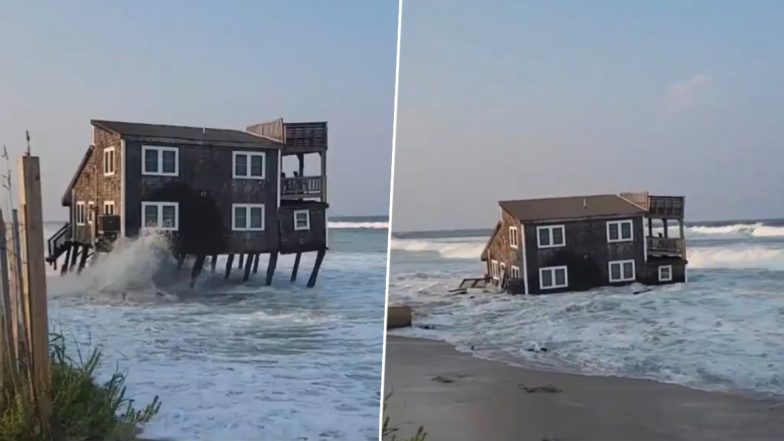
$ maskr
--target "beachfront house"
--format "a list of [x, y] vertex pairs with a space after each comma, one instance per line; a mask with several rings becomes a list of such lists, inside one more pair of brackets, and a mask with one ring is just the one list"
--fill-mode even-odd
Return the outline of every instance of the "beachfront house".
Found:
[[539, 294], [588, 289], [601, 286], [633, 283], [654, 284], [686, 282], [686, 246], [683, 234], [684, 196], [653, 196], [646, 193], [625, 193], [617, 195], [603, 195], [500, 201], [500, 219], [481, 256], [486, 265], [486, 280], [512, 293]]
[[[93, 252], [108, 252], [119, 237], [135, 237], [147, 231], [161, 232], [171, 239], [172, 250], [182, 266], [186, 256], [194, 256], [193, 279], [200, 273], [206, 257], [210, 257], [213, 272], [219, 255], [226, 255], [226, 278], [230, 273], [235, 254], [239, 257], [245, 280], [257, 269], [260, 255], [268, 253], [267, 284], [271, 282], [279, 254], [297, 254], [291, 281], [295, 279], [302, 252], [317, 252], [317, 259], [308, 285], [313, 286], [327, 246], [327, 193], [326, 178], [327, 122], [291, 123], [278, 119], [237, 130], [100, 120], [91, 120], [92, 140], [61, 200], [70, 213], [69, 221], [48, 240], [48, 261], [55, 266], [63, 254], [62, 272], [77, 265], [80, 270]], [[320, 165], [315, 173], [305, 173], [306, 155], [319, 155]], [[290, 176], [283, 169], [283, 160], [290, 156], [298, 159]]]

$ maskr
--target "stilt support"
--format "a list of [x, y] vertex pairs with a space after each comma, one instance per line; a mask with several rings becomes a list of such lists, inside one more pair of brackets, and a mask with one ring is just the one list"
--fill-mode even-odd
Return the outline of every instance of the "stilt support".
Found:
[[185, 254], [179, 254], [177, 257], [177, 268], [179, 271], [182, 267], [184, 263], [186, 256]]
[[273, 276], [275, 271], [278, 255], [277, 251], [270, 252], [270, 256], [266, 276], [266, 285], [271, 285]]
[[301, 252], [298, 252], [295, 257], [295, 259], [292, 271], [291, 278], [291, 282], [295, 282], [297, 277], [298, 269], [300, 262], [301, 256]]
[[206, 257], [205, 255], [198, 255], [195, 260], [191, 275], [190, 287], [193, 288], [195, 285], [196, 280], [200, 274], [203, 268]]
[[230, 275], [233, 263], [234, 258], [234, 254], [229, 254], [227, 258], [226, 269], [224, 278], [227, 279], [231, 276]]
[[316, 281], [320, 267], [322, 263], [326, 250], [321, 248], [318, 252], [312, 273], [311, 274], [307, 286], [308, 288], [315, 286]]
[[80, 250], [80, 244], [76, 243], [72, 243], [72, 248], [71, 261], [69, 265], [70, 270], [72, 271], [74, 266], [76, 266], [77, 258], [79, 254]]
[[244, 273], [243, 278], [243, 282], [245, 282], [249, 279], [251, 272], [253, 264], [254, 259], [253, 258], [253, 254], [248, 254], [245, 263]]
[[216, 268], [218, 255], [217, 254], [213, 254], [211, 258], [211, 272], [215, 274]]
[[89, 252], [90, 246], [88, 245], [83, 245], [82, 247], [81, 256], [78, 268], [77, 273], [81, 273], [83, 270], [86, 264]]
[[260, 253], [256, 253], [254, 257], [253, 269], [253, 273], [256, 274], [258, 270], [258, 268], [260, 257]]
[[64, 275], [67, 273], [71, 256], [72, 246], [73, 245], [69, 244], [67, 245], [66, 246], [66, 253], [65, 258], [61, 267], [61, 274]]
[[237, 269], [242, 269], [244, 265], [244, 259], [245, 255], [243, 254], [239, 254], [238, 265]]

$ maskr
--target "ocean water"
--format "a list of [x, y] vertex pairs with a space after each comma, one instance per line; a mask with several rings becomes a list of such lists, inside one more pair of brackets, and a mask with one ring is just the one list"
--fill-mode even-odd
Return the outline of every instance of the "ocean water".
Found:
[[[100, 347], [106, 356], [101, 375], [108, 376], [117, 366], [128, 373], [128, 394], [143, 404], [159, 394], [163, 404], [160, 414], [145, 428], [143, 436], [179, 440], [247, 440], [272, 439], [325, 440], [376, 440], [378, 433], [387, 241], [387, 226], [385, 218], [338, 219], [331, 221], [329, 247], [315, 288], [305, 288], [315, 256], [303, 254], [297, 283], [289, 283], [293, 256], [280, 256], [272, 287], [263, 286], [267, 260], [262, 256], [258, 273], [247, 283], [241, 283], [242, 271], [235, 268], [229, 281], [223, 281], [222, 261], [214, 275], [206, 267], [195, 289], [189, 289], [190, 262], [179, 272], [160, 239], [153, 236], [126, 243], [79, 275], [61, 277], [52, 270], [48, 280], [51, 326], [81, 348]], [[47, 235], [58, 229], [59, 222], [46, 225]]]
[[413, 328], [393, 331], [397, 334], [443, 340], [477, 356], [542, 369], [578, 373], [652, 379], [708, 390], [718, 390], [765, 396], [784, 396], [784, 220], [765, 221], [715, 222], [687, 225], [689, 272], [688, 283], [662, 286], [637, 295], [644, 288], [640, 285], [597, 289], [592, 291], [538, 296], [516, 296], [472, 289], [467, 295], [448, 294], [464, 278], [484, 275], [479, 257], [490, 231], [471, 231], [394, 234], [391, 244], [390, 304], [409, 304], [415, 309]]

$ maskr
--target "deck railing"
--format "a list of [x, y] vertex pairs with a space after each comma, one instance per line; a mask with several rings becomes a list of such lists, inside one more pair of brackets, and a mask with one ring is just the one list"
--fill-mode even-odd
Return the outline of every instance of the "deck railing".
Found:
[[287, 177], [281, 179], [281, 195], [285, 197], [316, 197], [321, 195], [322, 191], [322, 176], [306, 176], [304, 177]]
[[682, 254], [684, 249], [684, 240], [680, 238], [649, 237], [648, 237], [647, 240], [647, 247], [648, 253]]

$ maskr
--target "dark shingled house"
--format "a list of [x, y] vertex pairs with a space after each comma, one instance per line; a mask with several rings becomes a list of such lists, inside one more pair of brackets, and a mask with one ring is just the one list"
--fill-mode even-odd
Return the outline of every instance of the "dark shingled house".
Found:
[[[318, 252], [309, 286], [313, 285], [327, 246], [327, 211], [326, 176], [327, 129], [326, 122], [287, 123], [280, 119], [239, 130], [92, 120], [93, 139], [62, 198], [62, 204], [70, 209], [70, 221], [48, 240], [49, 262], [56, 266], [58, 258], [65, 253], [62, 271], [79, 263], [80, 270], [93, 252], [109, 252], [117, 237], [134, 237], [146, 231], [162, 232], [171, 238], [172, 250], [182, 264], [187, 255], [195, 256], [193, 279], [200, 273], [206, 256], [211, 256], [213, 272], [218, 254], [227, 254], [226, 278], [230, 272], [235, 253], [239, 255], [240, 265], [245, 270], [244, 279], [257, 270], [260, 254], [269, 254], [267, 284], [271, 282], [278, 254], [296, 253], [293, 282], [302, 252]], [[320, 158], [320, 172], [305, 176], [305, 157], [317, 153]], [[296, 156], [299, 165], [293, 176], [284, 176], [282, 162], [285, 156]]]
[[[618, 195], [603, 195], [536, 199], [499, 202], [501, 217], [481, 256], [486, 265], [486, 278], [512, 293], [538, 294], [589, 289], [600, 286], [631, 283], [660, 284], [686, 281], [686, 249], [683, 233], [684, 197], [651, 196], [646, 193], [625, 193]], [[669, 237], [669, 221], [678, 222], [679, 234], [677, 238]], [[654, 221], [658, 227], [654, 236]]]

